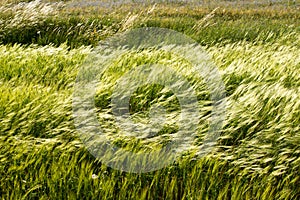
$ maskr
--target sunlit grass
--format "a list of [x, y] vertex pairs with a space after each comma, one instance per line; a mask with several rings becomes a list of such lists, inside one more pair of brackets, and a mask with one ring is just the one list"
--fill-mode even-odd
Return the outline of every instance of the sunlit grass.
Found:
[[[243, 6], [239, 9], [231, 8], [213, 10], [214, 6], [186, 8], [179, 4], [174, 9], [168, 4], [159, 4], [155, 7], [137, 8], [131, 14], [127, 13], [135, 3], [115, 9], [125, 9], [119, 14], [106, 12], [96, 14], [88, 10], [67, 8], [59, 11], [58, 16], [52, 16], [48, 13], [28, 19], [32, 14], [19, 11], [14, 13], [6, 7], [1, 7], [0, 20], [0, 39], [3, 44], [0, 48], [0, 195], [1, 199], [277, 199], [300, 199], [300, 148], [300, 56], [299, 13], [294, 6], [280, 12], [279, 6], [259, 8]], [[186, 153], [170, 166], [153, 172], [141, 174], [127, 173], [110, 168], [98, 161], [90, 154], [77, 136], [72, 114], [72, 98], [73, 88], [79, 68], [92, 50], [92, 46], [81, 46], [89, 44], [97, 45], [99, 40], [119, 32], [138, 27], [153, 25], [171, 28], [188, 34], [204, 45], [204, 49], [211, 55], [222, 76], [225, 85], [227, 106], [226, 117], [216, 148], [205, 157], [197, 158], [195, 152]], [[102, 77], [95, 100], [101, 126], [114, 138], [114, 144], [121, 146], [126, 142], [131, 147], [141, 148], [132, 137], [125, 137], [112, 117], [110, 103], [112, 93], [118, 79], [131, 68], [148, 63], [160, 63], [176, 69], [193, 84], [197, 85], [197, 95], [202, 112], [195, 140], [195, 146], [201, 143], [201, 138], [207, 131], [211, 114], [211, 103], [207, 97], [207, 90], [189, 69], [189, 64], [179, 57], [163, 52], [145, 50], [140, 52], [131, 52], [117, 58]], [[148, 123], [149, 109], [154, 103], [166, 106], [170, 122], [164, 127], [159, 136], [172, 134], [178, 130], [176, 123], [176, 114], [180, 109], [174, 94], [158, 85], [150, 85], [140, 88], [132, 95], [130, 111], [136, 121]], [[160, 148], [153, 140], [150, 146]], [[31, 37], [39, 31], [41, 36]], [[44, 8], [38, 4], [36, 10]]]
[[[42, 197], [60, 198], [85, 196], [89, 198], [95, 197], [112, 198], [150, 198], [154, 197], [175, 198], [209, 197], [214, 198], [245, 198], [254, 196], [266, 199], [295, 199], [299, 193], [297, 185], [299, 181], [299, 116], [300, 107], [299, 86], [299, 49], [292, 45], [282, 46], [278, 44], [266, 45], [255, 45], [244, 42], [223, 46], [223, 45], [205, 48], [213, 57], [222, 74], [226, 87], [228, 103], [227, 116], [221, 137], [215, 151], [209, 157], [193, 161], [193, 157], [187, 155], [171, 166], [149, 174], [136, 175], [123, 173], [104, 167], [89, 155], [76, 136], [72, 119], [71, 104], [72, 85], [80, 65], [90, 49], [84, 48], [67, 51], [67, 45], [56, 48], [50, 46], [40, 47], [1, 46], [1, 69], [1, 142], [3, 147], [1, 151], [1, 193], [3, 197], [27, 198]], [[130, 58], [138, 62], [139, 56]], [[114, 71], [110, 71], [110, 76], [114, 77]], [[138, 102], [136, 111], [141, 108]], [[105, 97], [108, 91], [102, 91]]]

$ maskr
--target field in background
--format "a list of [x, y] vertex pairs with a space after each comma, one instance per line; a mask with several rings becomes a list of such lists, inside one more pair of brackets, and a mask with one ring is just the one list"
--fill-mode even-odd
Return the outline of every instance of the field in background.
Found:
[[[202, 4], [170, 3], [139, 3], [131, 1], [123, 4], [113, 3], [86, 6], [72, 1], [47, 4], [36, 2], [17, 4], [17, 0], [1, 1], [0, 14], [0, 149], [0, 199], [249, 199], [300, 199], [300, 150], [299, 146], [300, 140], [300, 8], [300, 1], [221, 1], [206, 1]], [[91, 156], [77, 137], [72, 118], [72, 95], [74, 83], [78, 70], [86, 57], [100, 41], [113, 35], [134, 28], [151, 26], [168, 28], [184, 33], [199, 42], [210, 55], [221, 73], [226, 89], [227, 102], [226, 119], [217, 145], [214, 151], [204, 158], [194, 159], [193, 155], [184, 155], [173, 165], [154, 172], [142, 174], [134, 174], [122, 172], [107, 167]], [[101, 90], [95, 99], [98, 109], [108, 109], [109, 91]], [[203, 102], [203, 119], [211, 118], [211, 105], [199, 90], [199, 102]], [[136, 63], [150, 62], [155, 52], [141, 61], [137, 55], [126, 62]], [[119, 62], [111, 67], [127, 70], [125, 62]], [[156, 95], [148, 97], [146, 92], [142, 103], [158, 98]], [[203, 123], [199, 127], [199, 135], [207, 129], [207, 124]], [[138, 102], [133, 109], [137, 112], [145, 105]], [[112, 73], [112, 79], [120, 75]]]
[[82, 7], [82, 4], [68, 3], [65, 4], [61, 3], [53, 3], [43, 7], [38, 3], [24, 4], [20, 4], [16, 6], [5, 6], [0, 8], [0, 15], [1, 19], [0, 30], [0, 42], [4, 44], [12, 43], [45, 45], [50, 44], [59, 45], [65, 42], [73, 49], [82, 45], [97, 45], [98, 41], [119, 32], [125, 31], [126, 29], [151, 26], [169, 28], [186, 34], [194, 39], [202, 45], [214, 45], [221, 42], [222, 44], [241, 41], [260, 42], [272, 42], [285, 37], [284, 43], [288, 40], [294, 42], [298, 39], [293, 33], [299, 33], [299, 4], [288, 5], [287, 3], [277, 4], [271, 6], [250, 4], [242, 5], [226, 4], [208, 3], [203, 5], [197, 6], [193, 4], [186, 4], [180, 3], [174, 4], [158, 3], [154, 6], [149, 4], [141, 5], [134, 3], [130, 3], [118, 5], [112, 4], [105, 4], [98, 6], [94, 6]]

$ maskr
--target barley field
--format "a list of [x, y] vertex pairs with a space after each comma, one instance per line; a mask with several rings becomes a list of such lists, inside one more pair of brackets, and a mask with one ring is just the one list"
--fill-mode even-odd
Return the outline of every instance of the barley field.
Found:
[[[238, 1], [116, 1], [109, 0], [97, 1], [59, 1], [1, 0], [0, 5], [0, 186], [0, 199], [11, 199], [210, 199], [288, 199], [295, 200], [300, 198], [300, 31], [300, 0], [254, 1], [250, 0]], [[184, 34], [198, 43], [209, 56], [218, 70], [224, 84], [225, 116], [214, 147], [205, 156], [198, 156], [196, 150], [186, 151], [168, 166], [145, 173], [126, 172], [109, 166], [100, 159], [93, 156], [78, 134], [74, 118], [73, 98], [77, 78], [82, 66], [102, 41], [131, 30], [147, 27], [157, 27], [171, 30]], [[187, 79], [194, 89], [200, 110], [194, 132], [193, 149], [201, 145], [212, 118], [213, 106], [209, 90], [201, 78], [191, 71], [191, 64], [179, 56], [153, 49], [147, 49], [118, 55], [102, 75], [94, 99], [99, 123], [116, 146], [133, 151], [146, 151], [152, 148], [161, 148], [178, 130], [178, 114], [181, 108], [175, 94], [155, 84], [139, 87], [131, 96], [130, 112], [135, 121], [147, 124], [150, 107], [154, 104], [165, 107], [168, 120], [155, 138], [142, 137], [138, 138], [133, 133], [127, 137], [121, 135], [126, 132], [118, 127], [112, 113], [111, 103], [118, 80], [136, 66], [151, 64], [168, 65]]]

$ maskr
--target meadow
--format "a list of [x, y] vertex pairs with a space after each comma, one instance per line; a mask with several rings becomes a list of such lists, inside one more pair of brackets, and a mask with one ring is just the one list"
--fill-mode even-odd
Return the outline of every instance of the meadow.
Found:
[[[300, 5], [300, 1], [261, 1], [258, 5], [251, 1], [205, 1], [201, 4], [178, 2], [158, 2], [154, 4], [150, 2], [129, 1], [122, 4], [107, 4], [84, 6], [76, 1], [33, 1], [5, 0], [0, 3], [0, 195], [1, 199], [216, 199], [300, 199], [300, 147]], [[185, 34], [198, 42], [209, 55], [218, 68], [225, 86], [226, 98], [226, 115], [216, 146], [207, 156], [196, 158], [193, 152], [184, 154], [171, 165], [155, 171], [146, 173], [129, 173], [109, 167], [91, 155], [78, 136], [73, 117], [72, 100], [76, 77], [83, 63], [99, 42], [119, 33], [141, 27], [158, 27], [171, 29]], [[117, 59], [105, 74], [102, 85], [95, 96], [95, 104], [98, 110], [99, 120], [107, 132], [113, 135], [117, 129], [110, 118], [100, 118], [110, 113], [111, 92], [118, 79], [133, 66], [150, 63], [168, 64], [171, 59], [174, 70], [179, 66], [178, 71], [195, 85], [198, 102], [201, 108], [197, 129], [195, 146], [201, 143], [201, 137], [208, 131], [212, 110], [211, 102], [208, 96], [209, 92], [199, 79], [188, 70], [189, 64], [177, 57], [173, 57], [165, 53], [145, 50], [141, 52], [132, 52]], [[169, 114], [178, 112], [178, 103], [172, 94], [163, 93], [160, 87], [150, 85], [139, 90], [133, 95], [131, 113], [139, 119], [143, 117], [153, 102], [159, 102], [164, 106], [169, 104]], [[140, 148], [133, 139], [115, 138], [116, 143], [125, 143], [128, 148]], [[172, 134], [177, 131], [177, 126], [164, 126], [163, 135]]]

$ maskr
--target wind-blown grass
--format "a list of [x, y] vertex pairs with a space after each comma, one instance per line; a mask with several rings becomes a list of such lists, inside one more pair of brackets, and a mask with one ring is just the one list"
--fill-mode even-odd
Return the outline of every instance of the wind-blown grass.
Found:
[[297, 4], [289, 6], [283, 5], [276, 7], [263, 7], [231, 6], [216, 3], [200, 5], [190, 4], [177, 4], [159, 3], [154, 6], [150, 4], [143, 5], [137, 3], [121, 4], [109, 7], [103, 6], [95, 7], [90, 7], [70, 6], [73, 4], [63, 3], [45, 3], [37, 1], [26, 3], [4, 5], [0, 7], [0, 43], [5, 44], [12, 44], [16, 43], [27, 44], [35, 43], [41, 45], [54, 44], [57, 46], [66, 42], [72, 48], [79, 47], [83, 45], [91, 45], [96, 46], [100, 40], [113, 35], [118, 32], [122, 32], [131, 28], [144, 27], [160, 27], [172, 29], [187, 34], [201, 44], [213, 46], [218, 43], [228, 43], [242, 41], [276, 42], [285, 35], [285, 42], [292, 42], [296, 39], [292, 33], [299, 33], [299, 23], [300, 13]]
[[[80, 198], [91, 199], [99, 198], [106, 199], [248, 199], [298, 199], [300, 194], [299, 188], [300, 180], [299, 176], [300, 156], [299, 144], [300, 102], [299, 90], [300, 82], [299, 78], [300, 70], [299, 49], [296, 43], [282, 45], [282, 41], [263, 44], [243, 41], [229, 44], [220, 44], [213, 47], [205, 46], [206, 50], [211, 54], [222, 75], [227, 94], [227, 115], [221, 135], [214, 151], [204, 158], [195, 159], [192, 154], [183, 155], [176, 163], [159, 171], [143, 174], [130, 174], [111, 169], [97, 161], [87, 151], [76, 136], [76, 131], [73, 124], [71, 102], [72, 89], [79, 67], [91, 49], [86, 47], [70, 50], [65, 44], [58, 47], [48, 46], [40, 47], [32, 45], [27, 48], [19, 45], [9, 46], [0, 45], [0, 83], [1, 98], [0, 103], [1, 156], [0, 161], [0, 193], [2, 198], [29, 199], [39, 198], [44, 199]], [[136, 95], [138, 99], [134, 111], [139, 112], [149, 97], [147, 91]], [[108, 106], [104, 101], [111, 94], [106, 90], [98, 90], [99, 106]], [[151, 62], [151, 57], [164, 60], [164, 56], [158, 57], [155, 52], [146, 52]], [[116, 62], [113, 67], [126, 69], [126, 62]], [[108, 77], [112, 78], [120, 76], [118, 70], [111, 70]], [[126, 58], [132, 63], [139, 62], [140, 56]], [[204, 109], [209, 109], [209, 105], [204, 105]], [[294, 37], [299, 38], [298, 34], [294, 32]], [[182, 61], [175, 59], [173, 63]], [[114, 81], [106, 83], [113, 85]], [[146, 95], [144, 99], [141, 95]]]
[[[237, 7], [215, 2], [201, 6], [169, 3], [159, 3], [155, 6], [148, 4], [141, 6], [137, 3], [121, 4], [115, 7], [90, 7], [80, 8], [61, 3], [50, 4], [33, 1], [29, 3], [13, 4], [1, 4], [0, 11], [0, 122], [0, 199], [277, 199], [300, 199], [300, 146], [300, 58], [299, 9], [298, 4], [276, 3], [272, 6], [264, 2], [258, 7], [249, 3], [239, 3]], [[135, 27], [155, 26], [169, 28], [185, 33], [203, 45], [218, 67], [224, 81], [226, 92], [226, 118], [215, 149], [206, 156], [201, 158], [196, 157], [195, 152], [187, 152], [170, 166], [153, 172], [141, 174], [125, 173], [108, 167], [93, 157], [79, 139], [74, 125], [72, 113], [72, 96], [74, 83], [80, 67], [89, 54], [99, 41], [112, 35]], [[111, 115], [110, 104], [112, 92], [117, 80], [131, 67], [154, 62], [167, 65], [182, 71], [182, 75], [197, 86], [197, 95], [202, 112], [194, 146], [201, 144], [202, 136], [206, 133], [211, 115], [211, 103], [207, 97], [208, 92], [198, 79], [188, 69], [188, 64], [183, 59], [161, 52], [146, 50], [141, 52], [131, 52], [115, 60], [102, 78], [102, 84], [94, 98], [101, 124], [106, 131], [114, 137], [116, 145], [124, 146], [124, 141], [133, 146], [138, 143], [130, 137], [116, 137], [116, 132], [121, 133]], [[167, 107], [171, 123], [164, 127], [158, 135], [170, 135], [178, 130], [174, 116], [179, 109], [178, 103], [172, 92], [164, 90], [158, 85], [151, 85], [139, 88], [132, 96], [130, 111], [137, 121], [148, 123], [149, 109], [154, 102]], [[20, 0], [6, 0], [14, 3]]]

